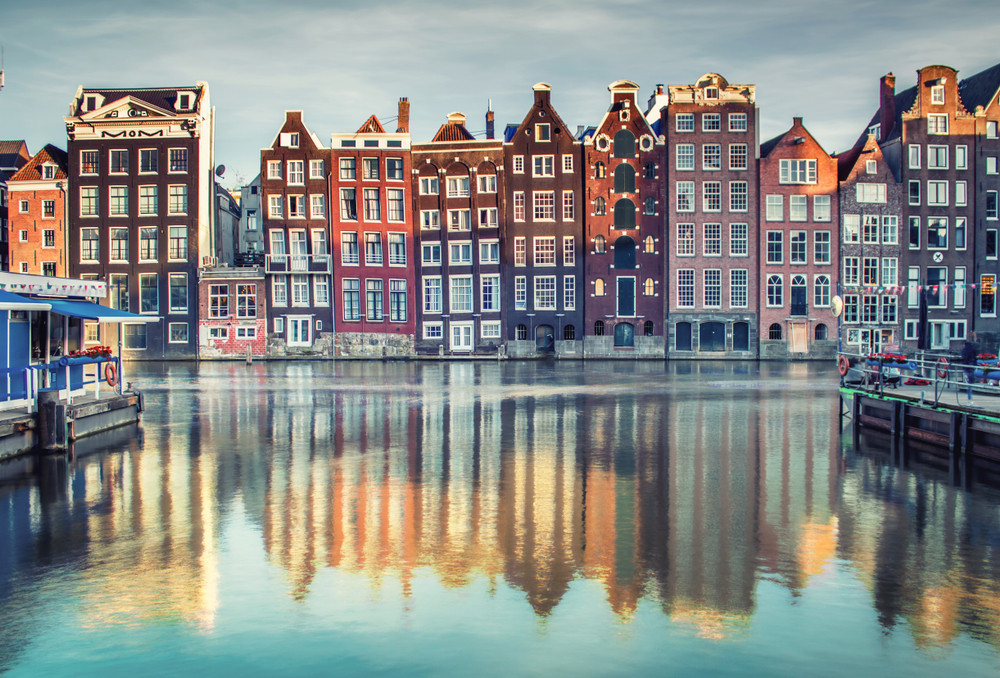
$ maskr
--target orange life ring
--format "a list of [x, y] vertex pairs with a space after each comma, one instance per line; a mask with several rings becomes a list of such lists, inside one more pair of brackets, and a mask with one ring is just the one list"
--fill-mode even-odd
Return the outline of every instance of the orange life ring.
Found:
[[107, 362], [105, 365], [104, 372], [105, 379], [108, 385], [112, 387], [116, 385], [117, 381], [117, 377], [115, 365], [111, 362]]
[[947, 358], [942, 356], [938, 360], [937, 376], [942, 379], [947, 378], [948, 374], [949, 366], [949, 362]]
[[849, 369], [850, 365], [849, 361], [846, 356], [840, 355], [837, 360], [838, 371], [841, 376], [845, 376]]

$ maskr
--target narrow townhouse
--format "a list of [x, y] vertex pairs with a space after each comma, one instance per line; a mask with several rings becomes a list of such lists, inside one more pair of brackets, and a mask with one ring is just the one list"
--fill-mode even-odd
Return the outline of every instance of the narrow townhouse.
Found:
[[56, 277], [67, 277], [66, 248], [66, 210], [68, 198], [68, 159], [65, 151], [49, 144], [37, 153], [8, 180], [10, 213], [9, 244], [10, 267], [12, 271]]
[[24, 140], [0, 140], [0, 271], [9, 271], [9, 212], [7, 180], [31, 159], [31, 155]]

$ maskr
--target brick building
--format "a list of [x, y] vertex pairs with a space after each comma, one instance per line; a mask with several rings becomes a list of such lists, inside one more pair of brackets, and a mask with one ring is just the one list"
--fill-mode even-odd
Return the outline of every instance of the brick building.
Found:
[[899, 276], [899, 263], [903, 252], [900, 225], [902, 221], [903, 191], [892, 166], [887, 160], [874, 134], [868, 134], [864, 144], [838, 156], [840, 179], [840, 211], [841, 217], [839, 286], [833, 289], [845, 300], [844, 313], [841, 317], [844, 350], [866, 354], [897, 349], [903, 338], [903, 325], [899, 307], [903, 289]]
[[414, 261], [414, 219], [412, 214], [410, 137], [408, 127], [409, 103], [405, 97], [399, 101], [398, 128], [388, 133], [374, 114], [354, 134], [333, 134], [331, 144], [331, 194], [337, 201], [337, 208], [330, 210], [334, 261], [334, 297], [340, 305], [335, 317], [335, 356], [344, 357], [404, 356], [413, 354], [416, 323]]
[[430, 142], [412, 145], [412, 171], [417, 239], [417, 281], [420, 298], [418, 324], [415, 343], [417, 353], [496, 353], [503, 343], [500, 244], [500, 225], [507, 216], [502, 214], [505, 185], [502, 141], [493, 138], [491, 110], [487, 124], [487, 140], [477, 140], [465, 127], [466, 115], [452, 112]]
[[0, 271], [9, 271], [9, 261], [8, 238], [9, 232], [9, 212], [7, 180], [30, 160], [31, 156], [24, 140], [0, 140]]
[[836, 320], [830, 308], [838, 267], [838, 250], [832, 237], [838, 222], [838, 177], [837, 160], [827, 154], [802, 124], [802, 118], [794, 118], [792, 127], [783, 134], [761, 144], [759, 169], [760, 217], [760, 263], [758, 275], [760, 290], [760, 358], [836, 356]]
[[621, 79], [609, 85], [611, 104], [598, 126], [584, 136], [584, 202], [580, 209], [586, 209], [585, 275], [582, 295], [585, 301], [584, 350], [587, 357], [607, 356], [612, 357], [663, 356], [665, 352], [664, 334], [665, 314], [664, 266], [665, 193], [663, 176], [664, 142], [656, 136], [637, 105], [638, 84]]
[[8, 180], [10, 213], [9, 220], [9, 248], [10, 268], [16, 272], [63, 277], [67, 276], [66, 257], [66, 208], [68, 185], [68, 168], [66, 152], [52, 145], [47, 145]]
[[214, 261], [216, 246], [213, 160], [214, 120], [207, 83], [200, 82], [188, 88], [78, 89], [71, 103], [70, 115], [66, 119], [70, 189], [68, 213], [68, 274], [73, 277], [108, 281], [111, 307], [161, 318], [157, 323], [124, 323], [124, 357], [132, 359], [188, 358], [197, 357], [197, 273], [199, 262]]
[[267, 300], [264, 270], [258, 267], [244, 267], [238, 268], [217, 267], [200, 269], [198, 285], [199, 329], [199, 357], [203, 359], [238, 359], [248, 357], [265, 357], [267, 353]]
[[[583, 225], [581, 145], [551, 105], [551, 86], [544, 82], [533, 86], [534, 103], [520, 124], [507, 126], [504, 143], [504, 167], [509, 168], [504, 195], [507, 206], [500, 246], [504, 265], [504, 323], [508, 354], [514, 357], [551, 354], [582, 357], [584, 298], [582, 294], [583, 270]], [[481, 257], [488, 252], [487, 245], [481, 245]]]
[[668, 165], [665, 173], [668, 198], [666, 204], [670, 246], [665, 247], [668, 273], [668, 352], [671, 357], [723, 357], [744, 358], [758, 355], [758, 239], [757, 114], [754, 85], [733, 85], [716, 73], [706, 73], [693, 85], [669, 86], [669, 105], [661, 109], [661, 133], [666, 137]]
[[268, 354], [274, 356], [301, 355], [328, 357], [333, 356], [333, 307], [331, 295], [332, 272], [329, 239], [328, 207], [329, 203], [329, 151], [304, 124], [301, 111], [285, 111], [285, 121], [269, 147], [261, 149], [261, 208], [263, 212], [262, 227], [265, 233], [265, 266], [268, 300]]

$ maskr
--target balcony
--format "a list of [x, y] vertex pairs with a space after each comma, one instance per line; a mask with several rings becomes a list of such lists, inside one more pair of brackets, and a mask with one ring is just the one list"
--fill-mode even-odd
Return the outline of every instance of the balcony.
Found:
[[285, 255], [269, 254], [266, 258], [266, 273], [271, 274], [303, 273], [326, 274], [331, 273], [331, 255], [313, 255], [299, 254]]

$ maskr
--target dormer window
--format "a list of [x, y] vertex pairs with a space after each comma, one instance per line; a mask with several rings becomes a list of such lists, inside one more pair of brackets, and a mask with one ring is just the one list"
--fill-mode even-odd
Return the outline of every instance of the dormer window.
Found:
[[46, 164], [42, 166], [42, 178], [46, 180], [50, 180], [55, 179], [56, 175], [56, 166], [52, 164]]
[[280, 138], [280, 143], [281, 147], [296, 148], [299, 146], [300, 137], [299, 133], [281, 133]]
[[187, 93], [183, 93], [178, 95], [178, 110], [190, 110], [192, 107], [191, 103], [192, 99], [192, 95]]
[[943, 105], [945, 102], [945, 89], [943, 85], [935, 85], [931, 87], [931, 103], [935, 105]]
[[875, 140], [878, 141], [880, 140], [881, 128], [880, 122], [879, 124], [871, 125], [868, 129], [868, 134], [873, 135]]
[[866, 174], [873, 175], [877, 173], [877, 161], [873, 160], [867, 160], [866, 163]]
[[88, 95], [85, 97], [84, 112], [87, 112], [95, 110], [98, 108], [98, 97], [95, 95]]
[[546, 123], [547, 124], [535, 124], [535, 137], [537, 141], [551, 141], [551, 129], [550, 125]]
[[718, 87], [712, 87], [706, 87], [704, 90], [704, 98], [707, 100], [719, 100], [719, 91]]

